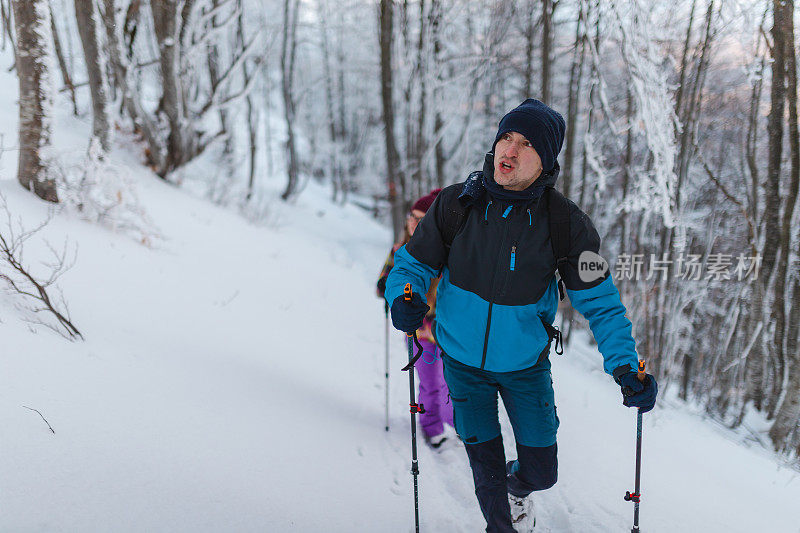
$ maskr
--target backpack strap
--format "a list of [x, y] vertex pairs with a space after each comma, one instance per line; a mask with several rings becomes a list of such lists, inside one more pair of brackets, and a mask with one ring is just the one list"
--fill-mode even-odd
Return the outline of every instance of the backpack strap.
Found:
[[569, 204], [565, 196], [552, 187], [548, 187], [546, 191], [549, 213], [549, 225], [552, 249], [556, 260], [556, 270], [559, 274], [558, 281], [560, 300], [564, 300], [565, 295], [563, 282], [565, 269], [570, 249], [570, 227]]
[[455, 237], [463, 225], [466, 219], [467, 207], [460, 201], [458, 197], [454, 197], [445, 207], [444, 214], [444, 225], [442, 229], [442, 238], [448, 253]]
[[481, 181], [482, 171], [475, 171], [470, 174], [465, 182], [459, 195], [453, 197], [444, 208], [444, 218], [442, 232], [442, 238], [448, 253], [455, 237], [461, 229], [465, 223], [468, 211], [476, 197], [483, 193], [483, 186]]

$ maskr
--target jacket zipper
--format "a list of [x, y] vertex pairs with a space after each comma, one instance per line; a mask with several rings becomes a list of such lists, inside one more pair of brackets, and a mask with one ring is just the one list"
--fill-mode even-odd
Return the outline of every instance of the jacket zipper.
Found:
[[[487, 321], [482, 358], [480, 369], [484, 369], [486, 360], [493, 305], [497, 288], [496, 286], [498, 266], [502, 261], [510, 220], [508, 217], [513, 206], [509, 206], [504, 212], [502, 217], [506, 222], [500, 248], [500, 254], [495, 263], [493, 272], [491, 297], [488, 310]], [[515, 267], [517, 242], [513, 243], [511, 251], [510, 271], [514, 271]], [[535, 201], [533, 213], [535, 214], [538, 209], [539, 201]], [[528, 209], [529, 218], [532, 216], [530, 209]]]
[[498, 266], [502, 260], [503, 252], [508, 231], [510, 220], [507, 218], [511, 210], [511, 205], [505, 211], [502, 218], [506, 221], [500, 247], [500, 254], [498, 258], [495, 262], [492, 280], [492, 288], [487, 317], [487, 321], [481, 364], [479, 369], [484, 370], [487, 353], [490, 328], [491, 324], [492, 312], [495, 296], [497, 290], [496, 286]]

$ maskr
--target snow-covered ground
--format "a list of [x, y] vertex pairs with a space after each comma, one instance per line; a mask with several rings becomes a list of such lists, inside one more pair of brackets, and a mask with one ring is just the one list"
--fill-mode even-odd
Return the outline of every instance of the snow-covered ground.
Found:
[[[413, 530], [407, 376], [399, 371], [406, 357], [402, 335], [391, 333], [391, 431], [384, 432], [384, 304], [374, 296], [374, 281], [390, 245], [389, 232], [357, 208], [331, 206], [327, 191], [311, 184], [295, 204], [267, 203], [267, 216], [258, 224], [157, 179], [141, 166], [132, 146], [122, 141], [113, 154], [114, 163], [129, 170], [142, 205], [160, 236], [147, 246], [125, 234], [81, 220], [71, 209], [58, 211], [49, 225], [31, 241], [25, 260], [34, 265], [44, 256], [44, 238], [58, 247], [66, 239], [78, 248], [77, 263], [60, 281], [73, 318], [86, 340], [70, 343], [49, 330], [22, 322], [7, 295], [0, 300], [0, 531], [190, 531], [405, 532]], [[800, 476], [762, 448], [741, 445], [736, 435], [706, 421], [678, 401], [665, 401], [645, 419], [641, 523], [643, 532], [800, 532]], [[633, 488], [635, 413], [621, 405], [618, 387], [601, 370], [601, 358], [583, 337], [562, 356], [553, 356], [553, 371], [561, 426], [559, 434], [559, 484], [537, 496], [541, 532], [605, 532], [630, 530], [633, 507], [622, 495]], [[476, 532], [483, 528], [463, 447], [454, 443], [437, 454], [420, 444], [420, 511], [423, 532]], [[47, 215], [47, 207], [15, 182], [16, 152], [8, 151], [0, 158], [0, 187], [13, 213], [31, 227]], [[58, 149], [64, 153], [84, 150], [87, 120], [61, 118]], [[6, 148], [15, 137], [16, 108], [9, 102], [0, 112]], [[510, 426], [504, 423], [507, 452], [514, 457]], [[39, 415], [23, 406], [40, 410], [56, 432], [51, 433]], [[277, 190], [283, 178], [263, 178]], [[14, 78], [3, 72], [0, 83]]]

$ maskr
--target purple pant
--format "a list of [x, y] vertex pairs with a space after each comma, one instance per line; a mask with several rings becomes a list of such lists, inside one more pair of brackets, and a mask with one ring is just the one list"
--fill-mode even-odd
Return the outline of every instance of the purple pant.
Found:
[[444, 423], [453, 426], [453, 409], [448, 397], [449, 391], [443, 376], [443, 365], [440, 351], [435, 343], [425, 340], [420, 340], [423, 352], [419, 360], [415, 363], [415, 367], [419, 383], [419, 389], [418, 402], [424, 406], [425, 412], [420, 415], [420, 424], [426, 436], [431, 437], [441, 434], [444, 430]]

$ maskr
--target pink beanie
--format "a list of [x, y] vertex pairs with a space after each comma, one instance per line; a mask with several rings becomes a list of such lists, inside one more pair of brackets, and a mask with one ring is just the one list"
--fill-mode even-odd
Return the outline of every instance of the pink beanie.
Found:
[[427, 195], [420, 198], [414, 203], [411, 209], [414, 210], [418, 210], [426, 213], [432, 204], [434, 200], [442, 189], [438, 188], [433, 190]]

